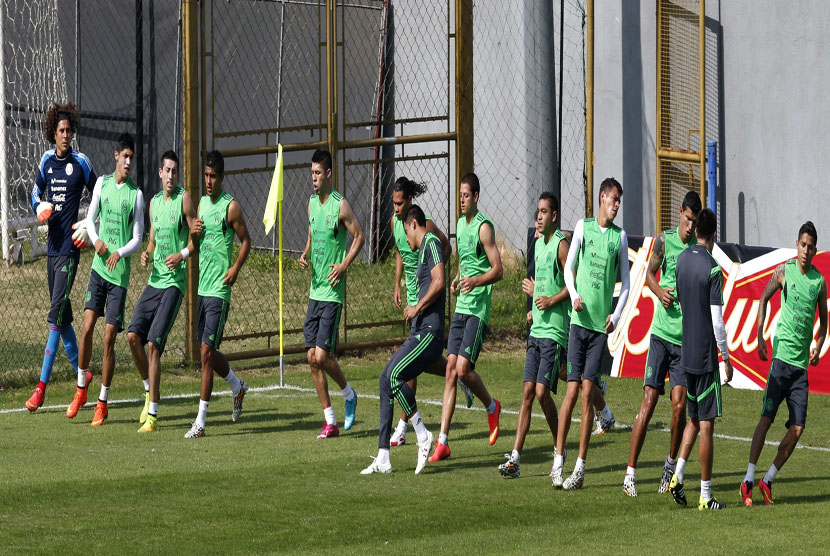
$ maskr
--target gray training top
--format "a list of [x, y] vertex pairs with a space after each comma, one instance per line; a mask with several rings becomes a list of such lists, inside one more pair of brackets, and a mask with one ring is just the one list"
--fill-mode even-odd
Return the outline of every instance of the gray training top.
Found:
[[704, 246], [697, 244], [687, 248], [678, 256], [676, 268], [677, 282], [677, 299], [680, 303], [682, 314], [682, 332], [681, 363], [686, 372], [692, 374], [704, 374], [718, 370], [717, 344], [712, 323], [711, 305], [722, 305], [722, 272], [720, 267]]
[[[443, 256], [443, 248], [439, 239], [433, 233], [426, 233], [423, 239], [418, 252], [418, 264], [416, 272], [418, 287], [418, 299], [421, 300], [426, 294], [432, 283], [431, 272], [436, 265], [444, 263]], [[443, 341], [444, 331], [444, 316], [446, 300], [446, 287], [440, 294], [429, 306], [424, 308], [414, 319], [413, 333], [429, 333]]]

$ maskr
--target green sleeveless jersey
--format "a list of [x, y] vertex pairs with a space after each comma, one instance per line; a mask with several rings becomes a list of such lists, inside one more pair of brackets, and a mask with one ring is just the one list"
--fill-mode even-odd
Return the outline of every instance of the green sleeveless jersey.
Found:
[[199, 278], [198, 295], [205, 297], [215, 297], [230, 302], [231, 292], [231, 286], [223, 283], [225, 274], [231, 265], [234, 239], [234, 231], [229, 225], [227, 220], [228, 207], [234, 199], [228, 192], [223, 190], [218, 199], [214, 203], [209, 195], [204, 195], [201, 199], [199, 204], [198, 217], [204, 221], [203, 232], [199, 248]]
[[[468, 225], [465, 215], [458, 220], [456, 231], [460, 272], [460, 277], [473, 277], [486, 273], [491, 267], [489, 260], [480, 239], [480, 227], [486, 223], [492, 227], [492, 221], [479, 210]], [[474, 287], [469, 293], [460, 293], [456, 303], [455, 312], [461, 314], [468, 314], [478, 317], [485, 325], [489, 325], [492, 285]]]
[[812, 264], [806, 275], [801, 273], [796, 259], [785, 262], [785, 284], [781, 293], [781, 313], [776, 328], [773, 349], [773, 357], [781, 361], [806, 370], [809, 362], [809, 350], [813, 335], [814, 322], [822, 280], [822, 276]]
[[[651, 333], [664, 340], [678, 346], [682, 344], [682, 314], [679, 302], [675, 299], [669, 308], [665, 308], [660, 300], [657, 301], [651, 329]], [[664, 231], [664, 254], [659, 285], [664, 289], [673, 288], [672, 296], [677, 297], [676, 274], [676, 265], [679, 254], [690, 245], [696, 243], [696, 236], [692, 234], [689, 245], [682, 242], [677, 229]]]
[[168, 201], [164, 201], [164, 191], [157, 193], [151, 200], [152, 227], [155, 241], [155, 249], [153, 255], [153, 266], [148, 285], [158, 289], [165, 289], [174, 285], [184, 294], [186, 283], [186, 261], [182, 262], [179, 266], [170, 271], [164, 261], [170, 255], [180, 251], [188, 244], [189, 228], [182, 211], [183, 188], [177, 187]]
[[[407, 242], [403, 221], [394, 216], [394, 225], [393, 230], [395, 243], [402, 260], [406, 286], [406, 304], [412, 306], [416, 305], [418, 301], [418, 293], [417, 268], [419, 259], [417, 251], [413, 251], [409, 246]], [[426, 216], [426, 220], [430, 220], [429, 216]]]
[[611, 309], [616, 278], [619, 267], [619, 252], [621, 244], [621, 228], [613, 224], [603, 232], [600, 228], [595, 218], [585, 218], [583, 222], [583, 237], [577, 260], [577, 269], [575, 281], [576, 290], [583, 300], [583, 311], [572, 313], [572, 322], [586, 329], [604, 333], [607, 316], [611, 314]]
[[318, 194], [312, 195], [309, 201], [309, 224], [311, 232], [311, 255], [312, 277], [309, 298], [318, 301], [343, 303], [345, 298], [345, 276], [341, 276], [336, 286], [332, 287], [328, 282], [327, 277], [331, 270], [330, 265], [339, 264], [345, 259], [347, 230], [340, 226], [339, 219], [340, 204], [344, 197], [339, 192], [332, 190], [325, 203], [321, 205]]
[[103, 177], [102, 182], [99, 206], [100, 219], [98, 232], [99, 238], [108, 246], [108, 254], [103, 257], [95, 255], [92, 267], [102, 278], [111, 283], [121, 287], [128, 288], [131, 265], [131, 257], [121, 258], [112, 271], [108, 270], [106, 264], [107, 258], [119, 248], [127, 244], [132, 237], [135, 217], [135, 205], [139, 187], [128, 177], [124, 184], [119, 188], [114, 179], [114, 174], [110, 174]]
[[[544, 235], [536, 239], [534, 250], [535, 274], [535, 282], [533, 294], [534, 302], [539, 296], [548, 297], [560, 292], [565, 286], [563, 269], [558, 258], [558, 253], [560, 242], [566, 239], [564, 234], [557, 228], [549, 241], [545, 243]], [[552, 339], [564, 347], [567, 347], [570, 318], [570, 301], [566, 299], [556, 305], [545, 310], [539, 310], [534, 303], [532, 307], [532, 323], [530, 331], [530, 335], [535, 338]]]

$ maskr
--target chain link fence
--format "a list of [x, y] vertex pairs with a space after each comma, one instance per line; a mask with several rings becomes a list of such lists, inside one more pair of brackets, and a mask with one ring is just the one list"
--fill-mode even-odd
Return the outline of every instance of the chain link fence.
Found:
[[[52, 102], [75, 101], [81, 114], [81, 123], [72, 145], [88, 156], [98, 176], [113, 172], [115, 141], [121, 132], [131, 133], [136, 140], [136, 157], [130, 175], [142, 188], [147, 201], [160, 189], [156, 170], [162, 152], [180, 143], [179, 1], [159, 0], [126, 4], [95, 0], [2, 0], [2, 51], [4, 136], [7, 140], [2, 162], [4, 194], [8, 191], [8, 202], [3, 208], [4, 265], [0, 265], [0, 283], [5, 293], [1, 311], [4, 325], [0, 330], [0, 360], [3, 364], [0, 383], [7, 386], [33, 382], [40, 367], [47, 334], [46, 317], [50, 303], [46, 275], [46, 226], [39, 227], [28, 198], [42, 153], [52, 147], [43, 137], [43, 119]], [[71, 296], [76, 332], [80, 335], [84, 298], [92, 261], [92, 249], [83, 252]], [[126, 310], [127, 319], [147, 281], [150, 273], [136, 261], [133, 266]], [[118, 369], [132, 368], [132, 361], [124, 333], [116, 343]], [[183, 332], [174, 328], [166, 358], [183, 358]], [[99, 367], [104, 325], [99, 321], [93, 342], [92, 366]], [[74, 373], [61, 349], [55, 364], [54, 377], [69, 377]], [[91, 195], [85, 191], [81, 204], [80, 218], [85, 215]]]
[[[296, 262], [307, 241], [311, 154], [315, 148], [335, 144], [335, 185], [349, 200], [362, 227], [366, 243], [347, 274], [347, 299], [341, 320], [340, 343], [376, 342], [406, 335], [400, 312], [393, 304], [394, 254], [391, 199], [394, 180], [404, 175], [429, 187], [416, 201], [452, 240], [456, 224], [455, 109], [456, 0], [352, 0], [338, 3], [331, 14], [326, 0], [223, 1], [200, 1], [200, 150], [218, 149], [226, 155], [225, 188], [240, 201], [255, 246], [234, 288], [223, 348], [231, 357], [272, 356], [278, 341], [278, 249], [276, 233], [265, 235], [262, 220], [278, 142], [285, 146], [284, 289], [286, 344], [300, 351], [310, 277]], [[473, 2], [474, 166], [482, 181], [481, 209], [494, 219], [507, 274], [494, 291], [493, 329], [523, 330], [524, 297], [520, 289], [527, 227], [531, 225], [538, 193], [551, 188], [561, 194], [563, 228], [585, 215], [584, 123], [584, 8], [581, 0], [544, 5], [528, 0]], [[6, 75], [15, 45], [27, 40], [35, 52], [53, 51], [57, 35], [61, 54], [42, 76], [43, 109], [57, 97], [75, 99], [83, 114], [76, 145], [89, 156], [98, 175], [113, 171], [113, 140], [124, 130], [139, 137], [141, 167], [135, 163], [132, 174], [148, 200], [160, 188], [154, 172], [161, 152], [182, 144], [180, 1], [135, 2], [135, 10], [103, 1], [1, 0], [24, 11], [4, 10]], [[0, 269], [0, 281], [12, 295], [2, 305], [5, 326], [0, 331], [0, 358], [7, 370], [0, 383], [9, 384], [33, 381], [42, 357], [48, 299], [44, 258], [24, 249], [22, 263]], [[45, 144], [38, 132], [43, 115], [31, 106], [25, 116], [35, 131], [23, 143], [20, 183], [29, 184]], [[84, 251], [71, 298], [78, 328], [92, 256], [91, 250]], [[185, 361], [185, 310], [168, 338], [165, 361]], [[129, 318], [150, 272], [134, 263], [126, 310]], [[116, 345], [118, 369], [130, 369], [133, 363], [123, 334]], [[10, 18], [25, 17], [37, 25], [52, 25], [37, 33], [25, 31]], [[93, 367], [100, 363], [101, 325], [94, 340]], [[55, 375], [69, 375], [68, 361], [60, 354]], [[5, 115], [14, 112], [7, 82]], [[45, 19], [31, 12], [38, 5], [53, 16]], [[9, 40], [11, 28], [21, 36]]]

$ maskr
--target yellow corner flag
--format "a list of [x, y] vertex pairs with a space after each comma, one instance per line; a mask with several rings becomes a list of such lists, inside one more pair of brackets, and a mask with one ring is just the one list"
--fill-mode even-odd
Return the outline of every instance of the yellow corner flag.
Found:
[[282, 145], [278, 144], [278, 155], [268, 197], [263, 220], [266, 235], [271, 231], [276, 223], [278, 203], [283, 202], [283, 152]]

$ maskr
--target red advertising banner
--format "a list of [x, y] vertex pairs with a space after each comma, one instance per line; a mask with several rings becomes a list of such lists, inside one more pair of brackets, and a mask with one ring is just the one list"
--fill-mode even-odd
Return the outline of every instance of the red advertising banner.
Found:
[[[764, 389], [771, 361], [761, 361], [757, 352], [757, 317], [760, 297], [776, 266], [795, 256], [795, 249], [753, 249], [744, 254], [758, 256], [740, 257], [741, 248], [727, 244], [723, 247], [716, 245], [712, 254], [724, 271], [724, 317], [727, 333], [728, 348], [735, 372], [731, 385], [736, 388]], [[655, 238], [642, 238], [642, 244], [638, 246], [640, 238], [629, 237], [630, 280], [631, 291], [616, 331], [609, 336], [608, 347], [613, 359], [612, 376], [643, 378], [650, 339], [650, 328], [658, 300], [645, 283], [647, 264]], [[830, 358], [826, 357], [830, 342], [825, 340], [817, 367], [808, 367], [809, 393], [830, 394]], [[764, 332], [771, 358], [772, 340], [780, 314], [780, 290], [770, 300]], [[830, 276], [830, 252], [818, 252], [812, 263], [825, 277]], [[818, 330], [818, 318], [815, 319], [814, 337]]]

